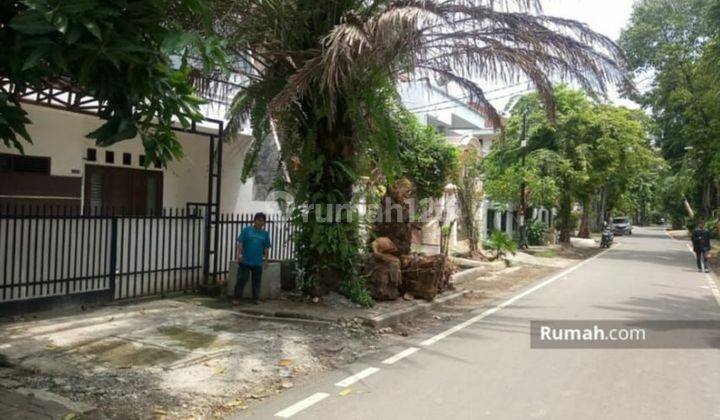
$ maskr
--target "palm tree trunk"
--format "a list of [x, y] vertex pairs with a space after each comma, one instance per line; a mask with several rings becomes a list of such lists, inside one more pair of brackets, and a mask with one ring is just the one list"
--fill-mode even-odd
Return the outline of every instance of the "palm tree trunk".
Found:
[[351, 124], [347, 123], [339, 109], [338, 118], [330, 125], [326, 119], [320, 119], [314, 128], [316, 134], [314, 152], [321, 165], [305, 174], [306, 190], [303, 194], [303, 204], [308, 206], [308, 213], [301, 223], [297, 223], [298, 230], [295, 240], [298, 265], [302, 270], [307, 281], [303, 285], [303, 290], [308, 294], [319, 295], [338, 290], [341, 282], [352, 280], [357, 276], [359, 248], [359, 235], [357, 215], [354, 208], [349, 206], [352, 202], [355, 179], [352, 172], [354, 170], [355, 146], [350, 139]]

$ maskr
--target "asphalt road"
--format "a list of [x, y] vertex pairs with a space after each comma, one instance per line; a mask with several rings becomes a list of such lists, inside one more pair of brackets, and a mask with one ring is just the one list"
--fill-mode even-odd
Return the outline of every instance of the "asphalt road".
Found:
[[720, 320], [720, 298], [714, 277], [696, 272], [693, 257], [684, 242], [672, 240], [659, 228], [636, 229], [634, 236], [618, 238], [619, 245], [567, 273], [538, 282], [511, 298], [477, 310], [461, 320], [408, 342], [385, 353], [366, 358], [344, 369], [329, 372], [239, 414], [241, 418], [265, 419], [282, 417], [299, 419], [611, 419], [720, 419], [720, 341], [713, 349], [531, 349], [529, 320]]

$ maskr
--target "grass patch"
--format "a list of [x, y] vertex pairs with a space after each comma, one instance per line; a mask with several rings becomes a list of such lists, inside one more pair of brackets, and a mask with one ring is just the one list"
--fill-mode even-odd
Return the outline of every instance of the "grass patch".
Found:
[[175, 326], [169, 326], [167, 327], [159, 327], [158, 331], [165, 336], [177, 342], [181, 346], [189, 350], [195, 350], [195, 349], [208, 347], [216, 340], [216, 336], [193, 331], [192, 330]]
[[558, 251], [550, 249], [551, 250], [545, 250], [539, 251], [533, 254], [535, 257], [544, 258], [555, 258], [559, 256], [560, 255]]

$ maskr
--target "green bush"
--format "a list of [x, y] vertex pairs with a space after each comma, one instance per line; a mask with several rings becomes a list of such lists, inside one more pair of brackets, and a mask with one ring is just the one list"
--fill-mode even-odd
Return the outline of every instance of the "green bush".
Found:
[[526, 234], [527, 240], [529, 245], [545, 245], [544, 234], [547, 228], [546, 224], [540, 220], [534, 220], [533, 222], [526, 226]]
[[720, 227], [717, 219], [713, 219], [706, 222], [706, 229], [710, 232], [711, 238], [716, 239], [720, 238], [720, 233], [718, 229]]
[[375, 303], [368, 291], [365, 284], [365, 279], [361, 277], [358, 277], [341, 282], [339, 287], [340, 293], [353, 302], [366, 307], [372, 307]]
[[494, 251], [496, 255], [495, 258], [498, 259], [509, 253], [515, 254], [517, 250], [517, 245], [504, 231], [497, 230], [492, 233], [490, 238], [486, 242], [486, 247]]

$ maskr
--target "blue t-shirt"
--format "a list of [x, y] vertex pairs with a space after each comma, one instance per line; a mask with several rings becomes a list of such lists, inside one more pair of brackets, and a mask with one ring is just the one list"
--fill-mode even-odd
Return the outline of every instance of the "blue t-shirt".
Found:
[[263, 257], [265, 249], [270, 248], [271, 244], [269, 233], [265, 230], [258, 230], [253, 226], [247, 226], [242, 231], [238, 237], [237, 242], [242, 244], [243, 248], [242, 253], [243, 262], [242, 263], [248, 266], [262, 266], [263, 262]]

